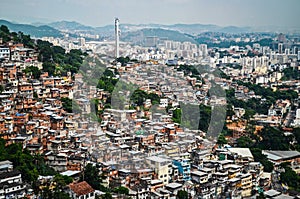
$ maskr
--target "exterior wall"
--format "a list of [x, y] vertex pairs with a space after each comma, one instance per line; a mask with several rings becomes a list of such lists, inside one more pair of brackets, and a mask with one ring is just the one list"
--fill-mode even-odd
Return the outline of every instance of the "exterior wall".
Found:
[[190, 174], [190, 169], [191, 169], [189, 161], [190, 160], [184, 159], [180, 160], [175, 160], [174, 159], [173, 164], [178, 167], [178, 169], [179, 173], [183, 176], [183, 180], [185, 180], [186, 181], [191, 179]]

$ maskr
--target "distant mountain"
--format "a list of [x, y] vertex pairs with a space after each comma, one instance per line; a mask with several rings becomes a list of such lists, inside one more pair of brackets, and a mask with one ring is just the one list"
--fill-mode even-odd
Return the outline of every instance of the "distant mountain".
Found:
[[69, 31], [83, 31], [81, 30], [88, 31], [94, 31], [95, 29], [95, 28], [90, 26], [86, 26], [74, 21], [60, 21], [58, 22], [54, 22], [47, 25], [49, 26], [56, 29], [60, 30]]
[[25, 24], [20, 24], [12, 23], [8, 21], [4, 20], [0, 20], [0, 25], [4, 25], [8, 27], [10, 31], [18, 32], [20, 31], [26, 34], [32, 35], [30, 36], [33, 37], [44, 37], [46, 36], [51, 37], [49, 36], [56, 37], [61, 37], [62, 35], [60, 31], [55, 29], [51, 27], [46, 25], [38, 26], [31, 25]]
[[245, 33], [250, 32], [252, 31], [250, 27], [240, 27], [232, 26], [229, 26], [221, 28], [218, 32], [227, 33]]
[[162, 39], [162, 38], [165, 39], [170, 40], [183, 42], [185, 41], [189, 41], [193, 43], [197, 43], [194, 39], [185, 34], [182, 33], [178, 31], [170, 30], [159, 28], [146, 28], [136, 31], [126, 32], [121, 35], [121, 39], [124, 41], [127, 41], [137, 43], [142, 43], [146, 37], [153, 36], [155, 36]]
[[[127, 32], [133, 32], [144, 29], [163, 29], [176, 31], [192, 35], [196, 35], [203, 32], [215, 32], [234, 33], [238, 33], [251, 32], [251, 28], [247, 27], [241, 27], [231, 26], [223, 27], [215, 25], [209, 24], [175, 24], [171, 25], [153, 24], [122, 24], [121, 22], [120, 27], [122, 33]], [[106, 36], [112, 35], [114, 32], [114, 25], [109, 25], [101, 27], [96, 27], [86, 26], [74, 21], [62, 21], [58, 22], [54, 22], [47, 25], [59, 30], [63, 31], [82, 32], [98, 34]]]
[[183, 32], [189, 34], [199, 34], [201, 32], [212, 32], [217, 31], [222, 27], [216, 26], [218, 25], [206, 24], [175, 24], [173, 25], [169, 25], [165, 27], [169, 28]]
[[126, 31], [134, 31], [146, 28], [148, 29], [150, 28], [157, 29], [155, 28], [170, 30], [178, 31], [184, 33], [192, 35], [196, 35], [203, 32], [217, 32], [232, 33], [232, 32], [236, 33], [251, 32], [251, 29], [248, 27], [243, 27], [229, 26], [223, 27], [215, 25], [209, 24], [175, 24], [171, 25], [151, 24], [141, 24], [137, 25], [131, 24], [121, 24], [121, 30], [123, 29]]

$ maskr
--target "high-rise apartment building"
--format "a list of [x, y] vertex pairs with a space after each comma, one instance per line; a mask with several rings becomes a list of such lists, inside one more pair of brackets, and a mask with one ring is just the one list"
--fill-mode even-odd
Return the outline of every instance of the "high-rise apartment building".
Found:
[[119, 56], [119, 38], [120, 34], [119, 23], [119, 19], [117, 18], [115, 18], [115, 47], [116, 45], [115, 50], [115, 55], [117, 59]]

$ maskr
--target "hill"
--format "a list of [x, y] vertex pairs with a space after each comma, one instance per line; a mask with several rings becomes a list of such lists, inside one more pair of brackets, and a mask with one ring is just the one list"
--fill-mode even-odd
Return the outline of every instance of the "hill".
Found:
[[160, 28], [145, 28], [147, 29], [143, 29], [131, 32], [123, 33], [122, 37], [121, 35], [122, 40], [127, 41], [133, 42], [135, 43], [139, 43], [143, 42], [145, 38], [151, 36], [155, 36], [159, 38], [163, 38], [169, 40], [184, 42], [185, 41], [189, 41], [193, 43], [197, 43], [196, 41], [187, 35], [177, 31], [164, 29]]
[[0, 25], [4, 25], [8, 27], [10, 31], [17, 32], [21, 31], [22, 32], [25, 34], [28, 34], [32, 36], [33, 37], [46, 37], [44, 36], [51, 37], [61, 37], [62, 35], [60, 31], [53, 28], [47, 25], [37, 26], [25, 24], [20, 24], [12, 23], [8, 21], [4, 20], [0, 20]]
[[58, 30], [76, 31], [80, 31], [82, 30], [89, 31], [93, 31], [96, 29], [90, 26], [86, 26], [74, 21], [57, 21], [59, 22], [54, 22], [47, 25]]
[[[215, 25], [209, 24], [174, 24], [170, 25], [156, 24], [122, 24], [121, 22], [120, 27], [122, 33], [133, 32], [145, 29], [162, 29], [175, 31], [180, 32], [185, 34], [196, 35], [203, 32], [216, 32], [233, 33], [231, 32], [237, 33], [250, 32], [251, 28], [247, 27], [243, 27], [229, 26], [223, 27]], [[73, 21], [58, 21], [60, 22], [55, 22], [48, 24], [50, 26], [56, 29], [63, 31], [69, 31], [86, 32], [108, 36], [114, 34], [114, 25], [109, 25], [98, 27], [86, 26], [77, 22]]]

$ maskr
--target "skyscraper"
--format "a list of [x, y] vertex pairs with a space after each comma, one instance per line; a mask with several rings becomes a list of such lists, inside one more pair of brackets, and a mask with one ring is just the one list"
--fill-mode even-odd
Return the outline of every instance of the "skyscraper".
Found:
[[85, 38], [82, 37], [78, 39], [79, 43], [79, 46], [85, 46]]
[[120, 34], [119, 23], [119, 19], [117, 18], [115, 18], [115, 46], [116, 44], [115, 51], [115, 55], [117, 59], [119, 56], [119, 38]]
[[282, 43], [278, 43], [278, 52], [279, 54], [283, 54], [283, 44]]
[[154, 36], [147, 36], [145, 39], [145, 47], [157, 47], [158, 41], [159, 40], [158, 37]]
[[201, 55], [204, 57], [206, 57], [208, 54], [207, 45], [205, 44], [200, 44], [199, 48], [200, 48]]

